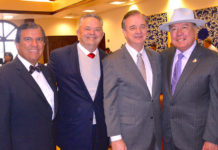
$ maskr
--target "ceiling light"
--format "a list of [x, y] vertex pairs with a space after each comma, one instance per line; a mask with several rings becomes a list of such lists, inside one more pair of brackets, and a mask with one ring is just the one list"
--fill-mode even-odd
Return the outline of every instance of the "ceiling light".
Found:
[[22, 0], [25, 1], [38, 2], [54, 2], [54, 0], [50, 1], [52, 0]]
[[131, 5], [129, 9], [129, 11], [134, 10], [139, 10], [137, 5], [135, 4], [133, 5]]
[[75, 17], [72, 16], [66, 16], [64, 18], [70, 19]]
[[82, 12], [89, 12], [87, 13], [95, 12], [95, 10], [85, 10]]
[[126, 2], [118, 1], [113, 1], [115, 2], [110, 2], [110, 4], [116, 5], [120, 5], [125, 3]]
[[6, 15], [8, 16], [3, 16], [4, 19], [12, 19], [13, 17], [14, 16]]

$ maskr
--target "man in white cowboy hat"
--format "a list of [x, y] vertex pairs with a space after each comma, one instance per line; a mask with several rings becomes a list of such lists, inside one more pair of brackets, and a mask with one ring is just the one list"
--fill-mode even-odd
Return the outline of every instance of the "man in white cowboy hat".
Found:
[[166, 23], [160, 26], [160, 29], [164, 31], [169, 31], [171, 35], [171, 39], [172, 43], [175, 47], [166, 50], [161, 54], [163, 59], [163, 93], [164, 97], [163, 104], [163, 132], [164, 150], [218, 150], [218, 54], [198, 45], [196, 41], [197, 27], [201, 26], [205, 24], [204, 20], [195, 19], [192, 10], [185, 8], [179, 8], [174, 10], [172, 17], [169, 23]]

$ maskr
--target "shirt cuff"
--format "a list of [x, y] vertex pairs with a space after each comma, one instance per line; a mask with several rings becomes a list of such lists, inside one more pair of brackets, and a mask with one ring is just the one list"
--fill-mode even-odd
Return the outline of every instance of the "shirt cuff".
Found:
[[121, 135], [117, 135], [115, 136], [111, 136], [110, 138], [111, 142], [117, 141], [122, 139], [122, 136]]

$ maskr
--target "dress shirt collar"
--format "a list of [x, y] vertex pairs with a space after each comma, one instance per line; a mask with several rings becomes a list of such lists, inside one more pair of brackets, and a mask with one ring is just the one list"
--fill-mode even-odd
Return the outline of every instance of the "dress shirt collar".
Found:
[[[78, 42], [78, 46], [81, 51], [86, 55], [88, 55], [90, 52], [91, 51], [89, 51], [79, 43]], [[93, 54], [97, 55], [98, 49], [97, 47], [95, 50], [95, 51], [92, 52]]]
[[125, 44], [126, 48], [132, 57], [135, 63], [137, 60], [137, 54], [140, 53], [143, 55], [144, 55], [145, 51], [144, 47], [139, 51], [141, 52], [139, 52], [132, 47], [127, 43]]
[[[29, 68], [32, 64], [29, 62], [24, 58], [20, 55], [18, 53], [18, 57], [19, 59], [23, 64], [28, 71], [31, 70]], [[37, 62], [35, 66], [38, 66], [38, 64]]]
[[[184, 57], [187, 59], [189, 59], [190, 56], [196, 46], [197, 42], [195, 40], [194, 42], [190, 48], [189, 48], [184, 52], [183, 53]], [[179, 56], [177, 55], [181, 53], [181, 51], [177, 49], [176, 49], [175, 57], [177, 58]]]
[[127, 49], [127, 50], [131, 56], [133, 60], [135, 63], [136, 65], [137, 63], [137, 54], [140, 53], [142, 54], [142, 59], [143, 59], [146, 70], [147, 84], [150, 94], [152, 95], [153, 78], [153, 74], [150, 62], [147, 54], [144, 47], [139, 51], [141, 52], [139, 52], [133, 48], [127, 43], [125, 45]]

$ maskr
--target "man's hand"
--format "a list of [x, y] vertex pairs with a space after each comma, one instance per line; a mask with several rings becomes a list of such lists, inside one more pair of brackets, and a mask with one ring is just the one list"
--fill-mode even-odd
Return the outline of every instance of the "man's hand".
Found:
[[203, 146], [202, 150], [218, 150], [218, 145], [211, 143], [212, 142], [205, 141]]
[[113, 150], [127, 150], [127, 149], [126, 145], [122, 139], [121, 140], [115, 141], [111, 143], [112, 149]]

